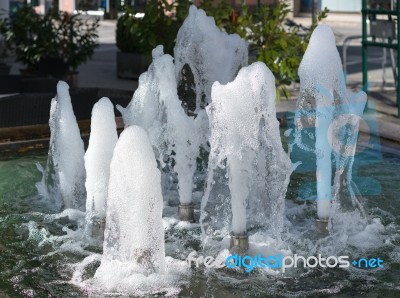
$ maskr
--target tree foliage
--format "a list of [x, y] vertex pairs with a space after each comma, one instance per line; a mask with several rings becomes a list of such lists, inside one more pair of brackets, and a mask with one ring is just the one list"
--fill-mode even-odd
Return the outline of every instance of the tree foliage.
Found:
[[61, 58], [68, 66], [74, 70], [92, 56], [97, 45], [98, 33], [97, 35], [98, 20], [85, 20], [79, 15], [72, 15], [65, 13], [48, 12], [43, 16], [39, 15], [28, 5], [17, 10], [16, 17], [1, 25], [1, 31], [5, 35], [8, 47], [14, 49], [18, 60], [24, 63], [29, 69], [34, 70], [42, 59], [47, 58]]

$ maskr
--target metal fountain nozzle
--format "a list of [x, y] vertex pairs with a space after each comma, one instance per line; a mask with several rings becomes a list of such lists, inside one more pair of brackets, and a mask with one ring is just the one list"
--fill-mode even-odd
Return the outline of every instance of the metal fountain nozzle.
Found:
[[321, 219], [317, 218], [316, 221], [316, 227], [319, 233], [320, 233], [324, 235], [328, 235], [329, 233], [328, 227], [329, 221], [329, 219]]
[[104, 234], [106, 222], [106, 219], [95, 216], [93, 218], [92, 216], [92, 221], [90, 233], [90, 236], [99, 240], [104, 240]]
[[191, 222], [191, 223], [195, 222], [194, 213], [194, 207], [193, 203], [181, 203], [178, 207], [178, 211], [180, 220], [185, 221]]
[[230, 247], [231, 251], [235, 252], [240, 253], [246, 252], [249, 248], [249, 239], [247, 233], [243, 234], [239, 234], [237, 235], [232, 232], [230, 236]]

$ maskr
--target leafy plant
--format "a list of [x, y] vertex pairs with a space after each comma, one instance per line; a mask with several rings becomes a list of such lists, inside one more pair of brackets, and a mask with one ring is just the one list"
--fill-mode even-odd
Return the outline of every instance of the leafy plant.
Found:
[[99, 20], [84, 20], [78, 15], [71, 15], [67, 13], [63, 13], [49, 12], [43, 16], [38, 15], [31, 7], [27, 6], [19, 9], [15, 16], [8, 25], [9, 29], [7, 32], [6, 39], [9, 46], [15, 48], [15, 52], [18, 60], [22, 62], [31, 70], [35, 70], [39, 62], [45, 58], [61, 58], [72, 70], [76, 70], [79, 65], [85, 62], [92, 56], [97, 45], [97, 40], [98, 36], [97, 31]]
[[217, 26], [229, 32], [234, 32], [233, 26], [235, 25], [232, 21], [232, 17], [235, 12], [233, 7], [225, 0], [218, 1], [210, 0], [204, 0], [199, 3], [199, 8], [203, 9], [207, 14], [213, 17]]
[[165, 0], [160, 1], [148, 1], [145, 8], [143, 17], [141, 16], [131, 7], [127, 5], [124, 9], [124, 15], [118, 19], [116, 37], [117, 46], [121, 51], [126, 52], [142, 53], [148, 56], [150, 56], [152, 50], [158, 45], [162, 44], [166, 53], [172, 54], [175, 43], [177, 33], [187, 14], [189, 6], [189, 1], [179, 0], [170, 4]]
[[56, 18], [51, 18], [57, 33], [56, 43], [61, 47], [58, 52], [58, 53], [74, 71], [76, 70], [80, 64], [84, 63], [92, 56], [97, 45], [97, 37], [98, 39], [97, 29], [99, 25], [99, 20], [92, 21], [83, 19], [78, 15], [71, 15], [64, 12], [64, 13], [56, 15]]
[[7, 48], [5, 40], [7, 32], [7, 28], [6, 21], [5, 19], [1, 18], [5, 13], [5, 10], [1, 9], [0, 10], [0, 64], [4, 64], [3, 59], [3, 58], [7, 56]]

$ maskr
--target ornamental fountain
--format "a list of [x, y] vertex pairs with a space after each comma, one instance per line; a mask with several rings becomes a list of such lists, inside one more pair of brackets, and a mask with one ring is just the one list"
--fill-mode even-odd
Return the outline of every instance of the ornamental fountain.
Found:
[[[191, 223], [195, 221], [193, 198], [193, 177], [199, 170], [197, 162], [202, 148], [207, 152], [208, 165], [203, 170], [203, 195], [199, 212], [203, 247], [224, 244], [227, 238], [232, 252], [244, 253], [254, 248], [256, 243], [250, 241], [250, 236], [267, 235], [277, 243], [282, 243], [285, 221], [285, 197], [291, 174], [299, 163], [292, 163], [282, 144], [275, 106], [276, 99], [275, 78], [266, 65], [260, 62], [247, 66], [247, 45], [239, 36], [222, 33], [215, 25], [214, 20], [192, 5], [189, 15], [178, 34], [174, 57], [163, 53], [163, 46], [157, 46], [152, 53], [153, 61], [148, 70], [140, 76], [138, 88], [127, 108], [116, 106], [122, 115], [125, 127], [118, 140], [112, 103], [104, 97], [93, 107], [91, 132], [88, 149], [85, 154], [66, 85], [61, 81], [57, 87], [57, 97], [52, 101], [50, 117], [51, 136], [48, 162], [38, 189], [43, 196], [59, 202], [59, 208], [84, 209], [86, 199], [86, 237], [104, 241], [101, 262], [92, 282], [111, 291], [135, 282], [145, 283], [155, 277], [159, 281], [166, 278], [174, 263], [165, 254], [163, 211], [168, 210], [167, 191], [172, 184], [178, 186], [179, 208], [179, 219]], [[340, 76], [341, 64], [331, 30], [324, 24], [315, 29], [299, 70], [301, 92], [295, 122], [294, 141], [288, 148], [295, 146], [317, 156], [317, 221], [324, 232], [330, 228], [340, 206], [341, 179], [343, 174], [354, 205], [362, 209], [351, 183], [351, 172], [359, 124], [366, 98], [362, 92], [356, 96], [340, 88]], [[315, 144], [311, 149], [304, 143], [304, 135], [310, 136], [304, 121], [315, 126]], [[331, 183], [332, 167], [331, 154], [335, 157], [336, 169], [333, 187]], [[184, 93], [177, 91], [182, 85]]]

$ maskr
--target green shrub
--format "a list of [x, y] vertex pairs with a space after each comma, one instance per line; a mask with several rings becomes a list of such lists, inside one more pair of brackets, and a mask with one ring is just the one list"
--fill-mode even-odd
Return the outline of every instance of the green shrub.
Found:
[[179, 0], [169, 5], [166, 0], [161, 1], [148, 1], [144, 13], [144, 17], [136, 17], [136, 12], [132, 7], [126, 6], [124, 9], [124, 15], [119, 18], [117, 24], [116, 39], [117, 47], [124, 52], [128, 52], [141, 53], [150, 56], [152, 50], [158, 45], [163, 45], [165, 53], [172, 54], [175, 43], [177, 33], [187, 15], [190, 1]]
[[79, 65], [85, 62], [92, 56], [97, 45], [97, 36], [98, 20], [84, 20], [78, 15], [70, 15], [66, 13], [57, 13], [49, 12], [43, 16], [38, 15], [31, 7], [27, 6], [21, 8], [17, 11], [16, 16], [8, 23], [6, 32], [6, 39], [9, 47], [14, 48], [18, 60], [22, 62], [31, 70], [35, 70], [41, 59], [46, 58], [61, 58], [72, 70], [76, 70]]

